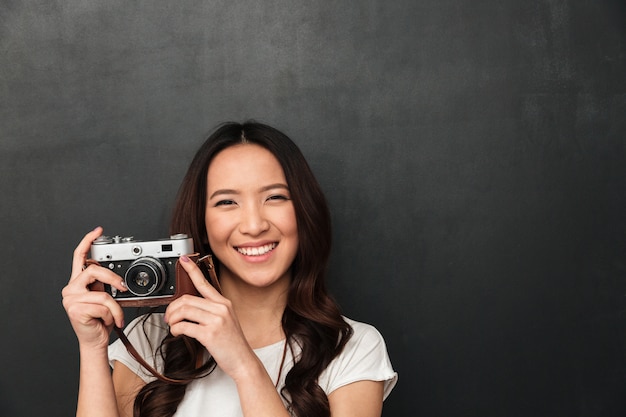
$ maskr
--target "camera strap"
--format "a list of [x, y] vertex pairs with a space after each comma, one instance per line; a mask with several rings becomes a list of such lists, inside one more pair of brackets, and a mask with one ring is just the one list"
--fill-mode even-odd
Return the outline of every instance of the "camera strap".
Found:
[[136, 350], [132, 344], [128, 339], [121, 328], [115, 326], [114, 329], [127, 350], [139, 364], [149, 372], [155, 377], [161, 381], [174, 384], [179, 384], [187, 381], [178, 380], [170, 378], [161, 374], [153, 367], [145, 361], [142, 357]]
[[[156, 378], [164, 382], [174, 384], [180, 384], [187, 383], [187, 380], [181, 380], [170, 378], [160, 373], [141, 356], [128, 339], [121, 328], [115, 326], [114, 329], [119, 338], [126, 348], [129, 353], [136, 361]], [[187, 255], [192, 260], [203, 270], [203, 274], [208, 277], [209, 282], [221, 293], [221, 287], [215, 272], [215, 267], [211, 255], [207, 255], [200, 258], [196, 255]], [[178, 260], [176, 267], [176, 274], [188, 275]], [[203, 355], [198, 355], [195, 366], [198, 368], [202, 365], [203, 359]], [[190, 283], [191, 281], [187, 275], [186, 279]]]

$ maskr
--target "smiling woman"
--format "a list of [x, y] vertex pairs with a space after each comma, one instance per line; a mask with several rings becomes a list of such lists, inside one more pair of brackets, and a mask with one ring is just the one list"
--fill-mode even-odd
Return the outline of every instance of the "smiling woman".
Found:
[[171, 233], [188, 233], [201, 255], [214, 255], [222, 293], [210, 286], [197, 265], [184, 256], [179, 259], [201, 296], [184, 295], [171, 303], [163, 314], [145, 315], [129, 326], [128, 337], [146, 360], [154, 362], [160, 373], [180, 383], [163, 382], [148, 374], [118, 340], [106, 349], [112, 324], [123, 325], [123, 311], [108, 294], [89, 292], [88, 285], [98, 279], [123, 291], [119, 275], [96, 265], [83, 270], [92, 241], [102, 235], [101, 227], [87, 234], [75, 251], [72, 276], [63, 292], [64, 304], [79, 340], [81, 356], [80, 388], [77, 415], [82, 416], [262, 416], [339, 417], [351, 415], [380, 417], [383, 401], [398, 380], [389, 360], [384, 340], [374, 327], [345, 318], [326, 290], [325, 278], [331, 243], [330, 215], [324, 195], [299, 149], [286, 135], [271, 127], [257, 123], [231, 123], [220, 126], [199, 149], [182, 183], [173, 215]]
[[291, 278], [290, 268], [298, 249], [298, 237], [296, 215], [285, 176], [277, 159], [267, 149], [255, 144], [242, 144], [225, 149], [215, 156], [209, 167], [207, 175], [207, 194], [211, 197], [207, 200], [205, 219], [209, 245], [221, 264], [220, 274], [222, 285], [229, 287], [241, 287], [235, 283], [245, 283], [257, 287], [274, 286], [274, 290], [286, 295]]

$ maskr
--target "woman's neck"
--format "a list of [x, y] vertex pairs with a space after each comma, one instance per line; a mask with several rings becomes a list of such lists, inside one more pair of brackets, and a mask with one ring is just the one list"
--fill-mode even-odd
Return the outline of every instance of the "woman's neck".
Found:
[[289, 287], [289, 279], [280, 280], [268, 287], [259, 287], [251, 286], [238, 279], [228, 279], [231, 277], [223, 276], [221, 280], [223, 295], [231, 301], [243, 332], [250, 346], [254, 349], [270, 345], [281, 340], [285, 337], [282, 327], [282, 317], [286, 306]]

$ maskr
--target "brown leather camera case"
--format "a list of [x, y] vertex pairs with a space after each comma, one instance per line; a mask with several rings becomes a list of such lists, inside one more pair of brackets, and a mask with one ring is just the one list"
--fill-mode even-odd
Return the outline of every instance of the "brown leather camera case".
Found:
[[[176, 273], [176, 293], [168, 297], [150, 298], [135, 297], [130, 299], [115, 299], [123, 307], [154, 307], [169, 304], [174, 300], [185, 294], [200, 296], [189, 276], [178, 260], [175, 267]], [[207, 255], [201, 258], [197, 254], [185, 255], [198, 265], [204, 265], [209, 276], [209, 281], [219, 292], [221, 290], [215, 273], [215, 269], [211, 255]], [[90, 290], [95, 291], [106, 291], [103, 282], [97, 281], [89, 286]], [[87, 264], [95, 264], [100, 265], [97, 261], [89, 260]]]

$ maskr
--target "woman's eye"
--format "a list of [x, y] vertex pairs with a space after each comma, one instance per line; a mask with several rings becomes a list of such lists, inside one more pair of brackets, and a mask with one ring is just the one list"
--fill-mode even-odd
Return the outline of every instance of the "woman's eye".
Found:
[[223, 206], [232, 205], [236, 204], [234, 200], [220, 200], [215, 204], [216, 208], [218, 206]]
[[267, 198], [268, 201], [284, 201], [289, 200], [289, 197], [284, 195], [272, 195]]

